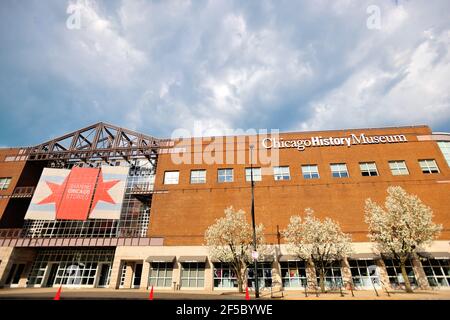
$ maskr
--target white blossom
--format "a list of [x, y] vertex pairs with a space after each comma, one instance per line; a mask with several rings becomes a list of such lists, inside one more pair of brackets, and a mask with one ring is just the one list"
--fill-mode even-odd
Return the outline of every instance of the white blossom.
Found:
[[[249, 263], [253, 261], [252, 254], [253, 250], [253, 232], [251, 224], [247, 220], [245, 216], [245, 212], [242, 210], [235, 211], [232, 206], [225, 209], [225, 216], [216, 220], [215, 223], [208, 228], [205, 233], [205, 238], [206, 244], [209, 248], [210, 256], [213, 260], [229, 263], [232, 268], [237, 274], [239, 286], [239, 290], [242, 291], [242, 285], [245, 281], [245, 271]], [[261, 258], [265, 255], [270, 253], [271, 248], [264, 244], [263, 225], [261, 224], [256, 227], [256, 238], [257, 250]]]
[[340, 259], [351, 252], [351, 239], [350, 235], [343, 233], [340, 228], [339, 223], [334, 221], [330, 218], [326, 218], [322, 221], [315, 217], [312, 209], [308, 208], [305, 210], [306, 216], [303, 220], [300, 216], [291, 216], [289, 224], [283, 234], [288, 244], [288, 250], [303, 259], [320, 258], [329, 261]]
[[291, 216], [289, 226], [282, 232], [288, 245], [289, 252], [301, 258], [309, 261], [314, 264], [315, 268], [320, 275], [320, 284], [323, 292], [325, 290], [324, 285], [324, 278], [327, 268], [333, 261], [340, 260], [351, 253], [351, 239], [350, 235], [343, 233], [338, 223], [327, 217], [322, 221], [315, 217], [312, 209], [308, 208], [305, 211], [306, 215], [303, 221], [300, 216]]
[[398, 186], [392, 186], [387, 189], [388, 195], [385, 202], [385, 208], [383, 208], [370, 199], [367, 199], [365, 205], [365, 220], [368, 225], [369, 232], [368, 236], [376, 245], [379, 251], [392, 257], [399, 260], [406, 291], [412, 292], [411, 285], [406, 271], [405, 264], [407, 259], [412, 257], [415, 251], [419, 248], [428, 244], [439, 235], [443, 225], [438, 225], [432, 222], [433, 214], [431, 208], [427, 206], [415, 195], [408, 194], [404, 189]]
[[431, 208], [427, 206], [415, 195], [408, 194], [404, 189], [398, 186], [394, 186], [387, 189], [388, 195], [385, 202], [385, 208], [383, 208], [370, 199], [366, 199], [365, 210], [365, 220], [369, 227], [369, 238], [376, 243], [380, 252], [389, 253], [397, 257], [410, 254], [420, 247], [428, 244], [439, 235], [442, 225], [438, 225], [432, 222], [433, 214]]

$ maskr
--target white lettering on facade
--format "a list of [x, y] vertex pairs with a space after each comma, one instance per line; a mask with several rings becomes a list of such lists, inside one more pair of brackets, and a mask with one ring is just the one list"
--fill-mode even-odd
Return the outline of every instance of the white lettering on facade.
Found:
[[345, 146], [350, 147], [353, 145], [396, 143], [408, 142], [406, 136], [401, 134], [397, 135], [371, 136], [367, 136], [363, 133], [358, 135], [352, 134], [348, 137], [329, 137], [315, 136], [307, 139], [287, 140], [280, 138], [279, 140], [272, 138], [264, 138], [262, 141], [262, 146], [266, 149], [272, 149], [295, 148], [301, 151], [305, 150], [307, 147], [334, 146]]

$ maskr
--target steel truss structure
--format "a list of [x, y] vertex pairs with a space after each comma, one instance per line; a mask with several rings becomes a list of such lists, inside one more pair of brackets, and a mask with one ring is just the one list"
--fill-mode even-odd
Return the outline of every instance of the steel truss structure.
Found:
[[129, 162], [131, 159], [142, 158], [146, 158], [156, 167], [157, 154], [159, 149], [171, 147], [174, 143], [169, 139], [160, 139], [102, 122], [92, 125], [78, 130], [46, 142], [34, 147], [28, 148], [26, 153], [28, 161], [38, 161], [47, 160], [64, 163], [69, 162], [85, 162], [99, 160], [109, 163], [110, 160], [124, 159]]

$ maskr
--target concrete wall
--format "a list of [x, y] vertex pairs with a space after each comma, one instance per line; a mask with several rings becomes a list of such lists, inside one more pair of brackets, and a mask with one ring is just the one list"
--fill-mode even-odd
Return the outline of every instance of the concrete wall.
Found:
[[9, 273], [11, 269], [14, 264], [25, 264], [25, 267], [21, 275], [19, 280], [18, 287], [26, 287], [29, 274], [36, 255], [36, 250], [33, 248], [20, 248], [4, 247], [0, 247], [0, 258], [1, 262], [0, 267], [0, 287], [4, 287]]
[[[208, 249], [204, 246], [164, 246], [142, 247], [132, 247], [124, 246], [116, 248], [116, 254], [114, 260], [110, 288], [119, 288], [120, 269], [123, 262], [127, 262], [132, 264], [136, 262], [144, 263], [140, 288], [147, 289], [150, 264], [145, 261], [148, 256], [176, 256], [173, 273], [173, 281], [180, 285], [181, 279], [181, 263], [178, 261], [181, 256], [208, 256]], [[276, 286], [281, 283], [281, 276], [280, 265], [277, 258], [281, 255], [290, 255], [286, 245], [279, 245], [274, 251], [276, 258], [272, 264], [272, 280]], [[419, 259], [415, 258], [413, 261], [414, 270], [420, 289], [429, 289], [427, 278], [423, 270]], [[205, 284], [203, 290], [214, 290], [213, 277], [213, 264], [209, 257], [206, 262], [205, 273]], [[354, 253], [378, 253], [373, 243], [352, 243]], [[450, 243], [446, 241], [434, 241], [426, 250], [430, 252], [450, 252]], [[343, 259], [341, 266], [341, 274], [346, 288], [352, 282], [352, 278], [350, 268], [348, 263], [348, 259]], [[315, 290], [317, 283], [315, 270], [310, 262], [308, 263], [306, 272], [309, 290]], [[391, 289], [383, 260], [377, 259], [375, 261], [378, 267], [380, 278], [386, 288]], [[131, 283], [132, 268], [131, 265], [127, 271], [126, 285], [124, 287], [129, 288]], [[157, 288], [160, 290], [174, 290], [173, 286], [169, 288]], [[194, 288], [181, 288], [181, 290], [187, 289], [192, 290]], [[236, 290], [234, 289], [225, 289], [228, 290]]]

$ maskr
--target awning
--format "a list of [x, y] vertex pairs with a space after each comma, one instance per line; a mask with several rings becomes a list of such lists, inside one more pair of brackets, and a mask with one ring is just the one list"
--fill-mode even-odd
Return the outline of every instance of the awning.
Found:
[[261, 262], [273, 262], [274, 260], [274, 256], [272, 255], [261, 255], [260, 257], [259, 255], [258, 261]]
[[358, 260], [372, 260], [381, 259], [381, 257], [379, 254], [371, 253], [354, 253], [356, 254], [351, 254], [349, 257], [349, 259]]
[[178, 260], [178, 261], [183, 263], [183, 262], [187, 263], [190, 262], [205, 263], [207, 258], [207, 256], [180, 256], [180, 257]]
[[173, 262], [175, 260], [175, 256], [149, 256], [146, 260], [146, 262], [154, 263], [161, 262]]
[[[272, 255], [269, 255], [265, 256], [261, 256], [258, 258], [258, 262], [272, 262], [274, 261], [274, 257]], [[210, 258], [210, 261], [214, 263], [218, 263], [222, 262], [218, 259], [214, 258]], [[223, 261], [224, 264], [225, 263], [231, 263], [231, 261]], [[253, 261], [252, 259], [250, 263], [253, 263]]]
[[418, 255], [425, 258], [434, 259], [450, 259], [450, 253], [448, 252], [418, 252]]
[[304, 260], [298, 257], [299, 256], [289, 255], [284, 255], [280, 256], [279, 260], [280, 262], [295, 261], [302, 261]]

